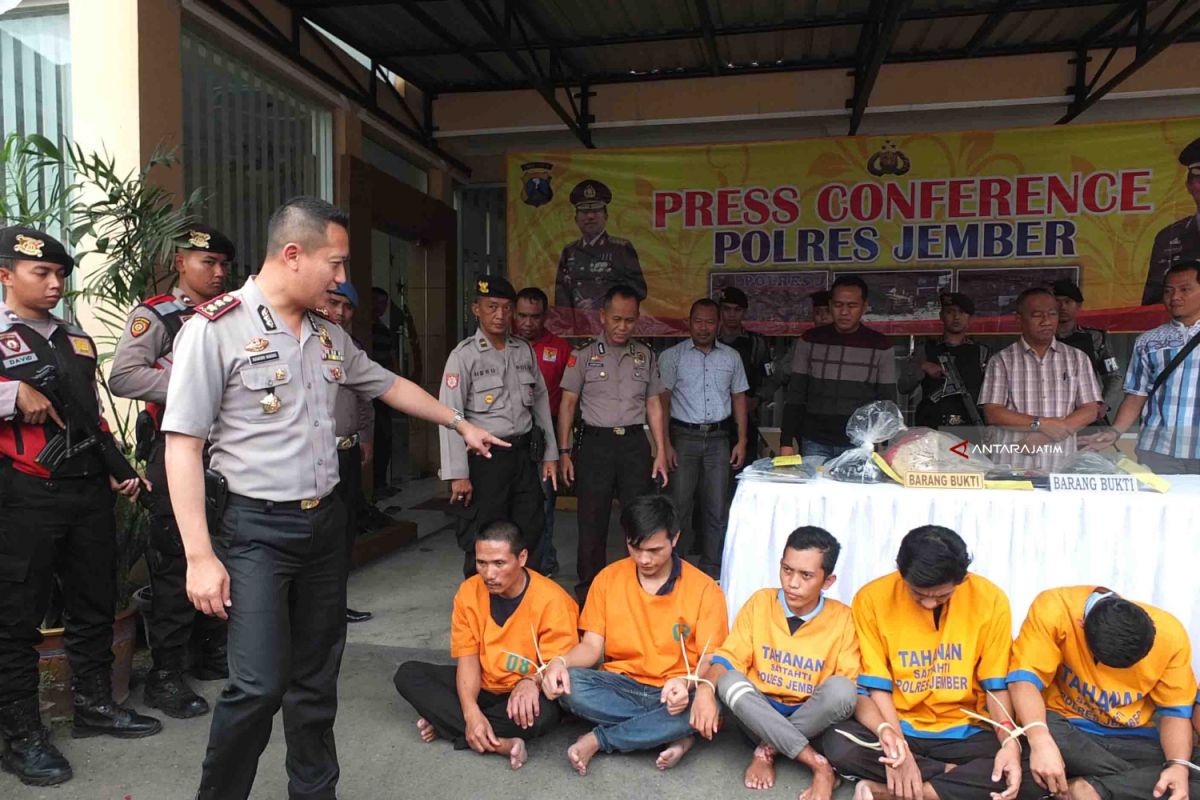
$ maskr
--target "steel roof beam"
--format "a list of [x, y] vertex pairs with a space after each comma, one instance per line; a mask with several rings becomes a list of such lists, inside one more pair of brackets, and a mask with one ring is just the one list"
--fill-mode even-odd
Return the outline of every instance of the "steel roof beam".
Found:
[[871, 8], [872, 19], [864, 26], [860, 37], [854, 75], [854, 95], [846, 102], [851, 111], [849, 130], [850, 135], [856, 134], [866, 110], [873, 87], [882, 66], [893, 45], [901, 23], [903, 13], [912, 0], [873, 0]]
[[974, 55], [994, 32], [1016, 4], [1018, 0], [1008, 0], [1000, 3], [996, 9], [989, 14], [967, 43], [965, 51], [968, 56]]
[[711, 10], [706, 0], [695, 0], [696, 10], [701, 23], [701, 28], [710, 70], [713, 76], [720, 76], [722, 69], [722, 65], [717, 44]]

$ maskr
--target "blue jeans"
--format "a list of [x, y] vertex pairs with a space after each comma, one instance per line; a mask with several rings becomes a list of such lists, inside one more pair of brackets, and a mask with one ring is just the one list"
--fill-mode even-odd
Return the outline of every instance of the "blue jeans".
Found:
[[852, 448], [852, 445], [837, 445], [824, 443], [802, 438], [801, 445], [801, 455], [806, 460], [814, 458], [820, 459], [817, 465], [833, 458]]
[[577, 716], [597, 724], [593, 731], [603, 752], [630, 752], [653, 748], [693, 734], [689, 721], [691, 707], [677, 715], [671, 715], [660, 701], [661, 688], [642, 684], [621, 674], [590, 669], [570, 668], [571, 694], [561, 696], [560, 703]]

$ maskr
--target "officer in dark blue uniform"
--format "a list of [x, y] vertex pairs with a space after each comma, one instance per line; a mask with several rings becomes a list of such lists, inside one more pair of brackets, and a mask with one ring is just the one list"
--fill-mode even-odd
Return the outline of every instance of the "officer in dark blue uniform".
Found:
[[1183, 261], [1200, 259], [1200, 139], [1196, 139], [1186, 146], [1179, 155], [1179, 162], [1185, 169], [1185, 187], [1195, 204], [1196, 212], [1172, 223], [1160, 230], [1154, 240], [1147, 277], [1142, 299], [1142, 305], [1158, 305], [1162, 300], [1163, 283], [1167, 270], [1174, 265]]
[[637, 292], [639, 300], [645, 300], [647, 287], [636, 250], [628, 240], [610, 236], [606, 230], [608, 215], [607, 207], [612, 199], [611, 189], [599, 181], [589, 179], [581, 182], [570, 192], [570, 202], [576, 208], [575, 221], [582, 236], [562, 249], [557, 269], [555, 303], [557, 307], [584, 311], [601, 309], [606, 291], [616, 285], [630, 286]]

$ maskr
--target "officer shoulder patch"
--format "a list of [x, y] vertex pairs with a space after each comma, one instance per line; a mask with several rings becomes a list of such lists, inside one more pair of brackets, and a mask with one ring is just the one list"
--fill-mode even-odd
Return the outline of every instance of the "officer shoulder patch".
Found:
[[195, 311], [210, 321], [214, 321], [221, 317], [240, 304], [240, 299], [231, 294], [223, 294], [206, 303], [195, 306]]
[[138, 316], [133, 319], [130, 328], [130, 333], [132, 337], [137, 338], [145, 334], [149, 329], [151, 325], [151, 321], [148, 317], [142, 316]]

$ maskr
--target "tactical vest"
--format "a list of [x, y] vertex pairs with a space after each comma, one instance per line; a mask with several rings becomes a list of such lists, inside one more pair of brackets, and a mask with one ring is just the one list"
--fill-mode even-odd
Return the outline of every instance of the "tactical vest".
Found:
[[[921, 381], [922, 397], [915, 414], [916, 425], [936, 428], [946, 425], [970, 425], [970, 420], [960, 391], [938, 397], [947, 388], [948, 378], [933, 378], [927, 375]], [[925, 360], [937, 364], [940, 355], [952, 356], [958, 372], [971, 396], [977, 404], [984, 377], [985, 366], [989, 352], [985, 346], [975, 342], [966, 342], [957, 346], [950, 346], [941, 340], [925, 343]]]
[[[39, 374], [49, 366], [55, 369], [60, 392], [66, 393], [63, 387], [69, 379], [76, 388], [74, 401], [81, 406], [75, 409], [75, 418], [100, 419], [100, 410], [95, 390], [95, 379], [97, 366], [95, 342], [81, 329], [69, 324], [59, 324], [48, 341], [25, 323], [0, 321], [0, 380], [25, 382], [35, 388], [43, 381]], [[0, 460], [8, 460], [17, 471], [43, 478], [70, 478], [108, 474], [96, 448], [90, 448], [65, 460], [52, 474], [35, 460], [48, 441], [62, 431], [52, 419], [41, 425], [25, 423], [18, 411], [12, 420], [0, 422]], [[64, 409], [55, 404], [55, 409], [68, 425], [68, 440], [71, 445], [83, 442], [88, 435], [68, 419]]]
[[[167, 334], [166, 346], [162, 353], [157, 354], [157, 358], [161, 358], [173, 352], [173, 343], [184, 322], [195, 313], [194, 309], [172, 294], [164, 294], [147, 299], [139, 307], [151, 311], [165, 327]], [[165, 408], [161, 403], [146, 402], [146, 410], [154, 421], [155, 430], [160, 430], [162, 418]]]

